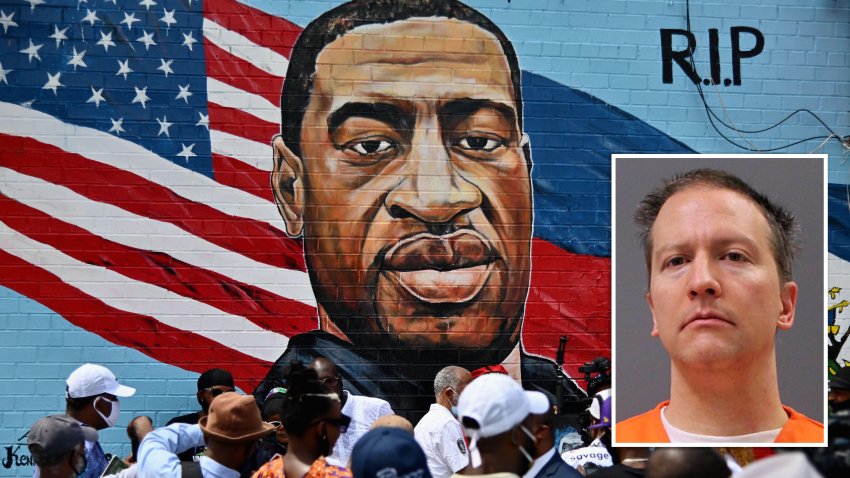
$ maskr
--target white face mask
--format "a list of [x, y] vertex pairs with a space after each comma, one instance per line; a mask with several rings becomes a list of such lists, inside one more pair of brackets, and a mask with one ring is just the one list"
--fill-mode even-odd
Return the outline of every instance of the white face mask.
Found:
[[[101, 396], [94, 400], [95, 412], [104, 420], [108, 427], [112, 427], [116, 425], [118, 418], [120, 414], [120, 405], [119, 401], [113, 401]], [[111, 411], [109, 416], [105, 416], [97, 409], [96, 405], [98, 400], [103, 400], [111, 404]]]

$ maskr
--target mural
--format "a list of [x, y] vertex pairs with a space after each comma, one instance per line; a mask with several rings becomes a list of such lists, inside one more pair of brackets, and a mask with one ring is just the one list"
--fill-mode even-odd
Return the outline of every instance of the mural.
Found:
[[[2, 444], [14, 452], [26, 427], [44, 413], [61, 409], [64, 377], [83, 360], [106, 363], [140, 392], [121, 407], [154, 415], [156, 425], [191, 409], [195, 374], [217, 365], [229, 368], [243, 392], [264, 391], [290, 359], [321, 353], [332, 356], [343, 369], [347, 389], [386, 397], [397, 410], [413, 417], [427, 409], [433, 372], [450, 362], [471, 367], [502, 362], [527, 384], [569, 401], [584, 396], [587, 384], [578, 368], [598, 356], [610, 357], [610, 153], [738, 152], [738, 146], [794, 152], [824, 151], [831, 154], [830, 252], [842, 259], [845, 202], [839, 140], [849, 132], [850, 67], [845, 52], [850, 9], [827, 2], [782, 10], [756, 5], [686, 6], [678, 2], [636, 2], [627, 15], [623, 5], [469, 1], [471, 8], [450, 2], [376, 1], [359, 14], [339, 1], [17, 0], [0, 4], [0, 321], [0, 358], [12, 372], [1, 380]], [[127, 438], [111, 429], [102, 441], [120, 449]], [[773, 125], [801, 107], [819, 116], [796, 114], [780, 127]], [[9, 467], [30, 470], [25, 459], [9, 458]], [[562, 361], [555, 358], [561, 336], [567, 337]]]

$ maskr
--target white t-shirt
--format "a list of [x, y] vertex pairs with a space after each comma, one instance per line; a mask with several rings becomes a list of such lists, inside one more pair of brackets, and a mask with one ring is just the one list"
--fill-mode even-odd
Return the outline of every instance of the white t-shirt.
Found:
[[562, 459], [573, 468], [578, 468], [579, 465], [584, 465], [588, 463], [592, 463], [600, 467], [610, 467], [614, 465], [612, 457], [609, 452], [599, 438], [591, 442], [589, 446], [576, 449], [570, 450], [561, 454]]
[[666, 406], [661, 411], [661, 417], [662, 423], [667, 433], [671, 443], [774, 443], [782, 428], [780, 428], [748, 434], [732, 436], [715, 436], [695, 434], [680, 429], [674, 426], [667, 421], [665, 414]]
[[414, 429], [414, 437], [424, 451], [429, 469], [433, 478], [448, 478], [454, 473], [469, 465], [469, 455], [463, 435], [460, 424], [447, 408], [436, 403], [431, 405], [429, 411], [419, 422]]
[[351, 417], [351, 422], [346, 433], [341, 434], [334, 447], [332, 454], [326, 458], [327, 464], [343, 467], [347, 467], [352, 450], [357, 441], [370, 430], [371, 425], [377, 418], [394, 413], [389, 403], [384, 400], [372, 397], [352, 395], [347, 391], [342, 392], [347, 397], [345, 404], [341, 410], [343, 414]]

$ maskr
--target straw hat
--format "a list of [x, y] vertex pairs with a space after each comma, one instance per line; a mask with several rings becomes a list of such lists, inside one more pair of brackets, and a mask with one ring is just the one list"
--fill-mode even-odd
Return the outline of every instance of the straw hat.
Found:
[[209, 414], [199, 419], [199, 425], [204, 434], [218, 440], [235, 443], [255, 441], [269, 434], [275, 430], [274, 426], [263, 421], [255, 401], [252, 396], [245, 396], [232, 392], [226, 392], [215, 398], [210, 405]]

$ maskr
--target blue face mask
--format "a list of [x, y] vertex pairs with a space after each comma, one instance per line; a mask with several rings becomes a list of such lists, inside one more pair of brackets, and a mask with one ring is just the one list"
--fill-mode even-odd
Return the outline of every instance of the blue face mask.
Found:
[[[71, 466], [76, 475], [77, 476], [81, 476], [84, 474], [87, 467], [87, 459], [85, 453], [73, 453], [72, 456]], [[75, 457], [78, 459], [75, 462]]]
[[450, 410], [452, 414], [455, 418], [458, 418], [458, 412], [457, 405], [452, 405], [451, 409]]

